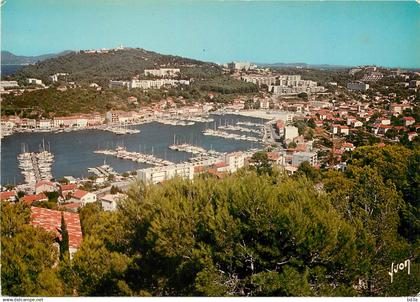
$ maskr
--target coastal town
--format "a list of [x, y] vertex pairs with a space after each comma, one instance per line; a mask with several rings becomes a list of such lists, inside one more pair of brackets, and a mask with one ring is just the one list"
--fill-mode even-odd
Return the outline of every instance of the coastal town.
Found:
[[[191, 144], [175, 142], [167, 148], [174, 151], [192, 154], [191, 158], [184, 162], [173, 162], [145, 153], [127, 151], [123, 146], [112, 150], [97, 150], [95, 153], [146, 164], [150, 167], [118, 174], [108, 165], [88, 169], [91, 177], [82, 179], [69, 176], [58, 179], [51, 174], [51, 167], [54, 163], [54, 155], [44, 148], [38, 153], [23, 151], [19, 156], [19, 166], [25, 178], [24, 184], [4, 184], [0, 198], [15, 201], [20, 200], [30, 203], [46, 202], [50, 199], [45, 193], [52, 193], [59, 206], [73, 210], [89, 202], [101, 201], [104, 209], [115, 210], [117, 201], [131, 182], [137, 179], [149, 183], [160, 183], [176, 176], [191, 179], [206, 172], [220, 178], [250, 164], [254, 153], [265, 150], [271, 163], [292, 176], [304, 161], [317, 168], [345, 169], [345, 158], [366, 139], [383, 145], [400, 141], [412, 142], [418, 135], [420, 124], [416, 119], [418, 92], [420, 85], [420, 74], [415, 72], [366, 66], [348, 69], [348, 74], [364, 73], [361, 81], [349, 82], [344, 87], [333, 82], [325, 83], [325, 87], [310, 79], [303, 79], [300, 74], [293, 75], [281, 74], [269, 68], [261, 68], [246, 62], [232, 62], [221, 67], [225, 73], [240, 81], [256, 84], [259, 92], [253, 96], [239, 95], [228, 104], [221, 104], [210, 101], [213, 95], [209, 94], [206, 101], [196, 101], [188, 104], [181, 98], [168, 97], [150, 105], [136, 110], [125, 111], [112, 109], [104, 113], [96, 112], [36, 119], [7, 114], [1, 118], [1, 130], [2, 140], [14, 134], [43, 132], [56, 133], [91, 130], [107, 131], [120, 136], [137, 134], [142, 131], [134, 126], [157, 122], [166, 125], [189, 127], [197, 123], [210, 124], [201, 134], [231, 140], [241, 140], [259, 143], [260, 147], [249, 150], [226, 153], [209, 150]], [[194, 79], [180, 79], [180, 68], [144, 69], [144, 79], [134, 78], [129, 81], [110, 80], [109, 89], [119, 87], [130, 91], [137, 89], [164, 89], [164, 87], [189, 85]], [[2, 94], [21, 94], [28, 90], [48, 88], [41, 79], [28, 78], [25, 84], [20, 86], [17, 81], [1, 81]], [[370, 86], [385, 77], [397, 84], [404, 92], [404, 98], [394, 92], [384, 93], [385, 87], [373, 90]], [[217, 117], [228, 114], [262, 119], [260, 123], [244, 122], [217, 124]], [[49, 76], [50, 86], [61, 79], [61, 84], [55, 89], [72, 89], [76, 83], [63, 81], [69, 73], [60, 72]], [[125, 101], [136, 104], [137, 98], [130, 95]], [[89, 89], [102, 89], [99, 85], [91, 83]]]
[[225, 299], [243, 297], [249, 300], [271, 297], [289, 299], [399, 299], [418, 302], [420, 273], [420, 0], [412, 1], [219, 1], [156, 1], [0, 0], [1, 17], [0, 126], [0, 272], [0, 293], [5, 301], [37, 301], [63, 299], [142, 300], [157, 297], [183, 299]]
[[[136, 96], [130, 94], [125, 101], [134, 108], [128, 111], [113, 109], [103, 112], [80, 113], [71, 115], [31, 118], [17, 115], [3, 115], [1, 119], [1, 140], [20, 133], [58, 133], [89, 130], [104, 131], [123, 137], [142, 133], [138, 126], [156, 123], [172, 127], [191, 127], [198, 123], [207, 125], [201, 134], [205, 137], [218, 137], [228, 142], [234, 140], [256, 143], [255, 148], [227, 153], [214, 150], [208, 150], [198, 145], [177, 141], [175, 134], [173, 143], [167, 149], [191, 155], [187, 161], [172, 162], [151, 153], [129, 151], [124, 146], [93, 151], [95, 154], [108, 156], [122, 160], [145, 164], [146, 168], [118, 173], [107, 163], [97, 167], [86, 167], [91, 176], [85, 178], [66, 176], [58, 178], [50, 172], [54, 161], [54, 154], [49, 151], [44, 142], [39, 152], [22, 151], [18, 156], [20, 170], [24, 177], [24, 184], [3, 184], [0, 200], [19, 201], [33, 205], [53, 205], [54, 209], [75, 212], [88, 203], [100, 202], [104, 211], [116, 211], [119, 200], [124, 198], [125, 192], [134, 180], [157, 184], [178, 176], [190, 180], [206, 173], [220, 179], [253, 163], [253, 155], [258, 152], [265, 152], [270, 163], [288, 175], [293, 175], [304, 161], [317, 169], [328, 169], [345, 170], [349, 153], [367, 142], [383, 145], [399, 142], [409, 143], [419, 139], [420, 123], [418, 116], [418, 103], [420, 84], [420, 73], [416, 72], [370, 66], [351, 68], [345, 71], [350, 76], [361, 74], [360, 80], [340, 84], [336, 82], [319, 83], [300, 74], [301, 68], [295, 67], [292, 74], [285, 74], [275, 69], [256, 66], [247, 62], [233, 62], [220, 66], [221, 71], [237, 81], [257, 86], [257, 93], [238, 94], [228, 103], [213, 102], [218, 93], [209, 93], [202, 99], [187, 102], [183, 97], [167, 97], [147, 106], [140, 106]], [[124, 89], [129, 95], [131, 91], [163, 90], [172, 87], [181, 90], [196, 80], [183, 76], [180, 68], [165, 68], [145, 69], [142, 76], [136, 76], [129, 80], [110, 80], [107, 88], [93, 82], [85, 88], [98, 91], [105, 89]], [[1, 95], [22, 95], [29, 91], [47, 89], [69, 90], [84, 86], [68, 80], [69, 72], [59, 72], [49, 76], [47, 85], [40, 79], [28, 78], [23, 83], [11, 80], [1, 81]], [[240, 121], [223, 123], [217, 120], [225, 115], [254, 118], [261, 122]], [[377, 83], [384, 79], [393, 84], [402, 94]], [[35, 216], [38, 220], [53, 214], [36, 210]], [[107, 53], [108, 50], [83, 52], [87, 54]], [[111, 51], [123, 51], [123, 47]]]

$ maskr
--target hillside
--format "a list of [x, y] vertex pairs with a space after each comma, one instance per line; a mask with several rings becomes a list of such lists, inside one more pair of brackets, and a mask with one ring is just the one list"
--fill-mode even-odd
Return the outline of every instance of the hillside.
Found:
[[8, 51], [1, 51], [1, 64], [12, 65], [19, 65], [32, 64], [45, 60], [52, 58], [58, 57], [69, 53], [72, 52], [69, 50], [58, 53], [55, 53], [47, 54], [36, 56], [22, 56], [16, 55]]
[[183, 69], [185, 76], [193, 76], [196, 74], [200, 76], [206, 76], [210, 74], [219, 74], [220, 71], [217, 65], [171, 55], [164, 55], [142, 49], [137, 49], [132, 48], [120, 50], [112, 50], [106, 53], [98, 53], [72, 52], [63, 56], [53, 58], [25, 67], [15, 74], [14, 79], [23, 80], [28, 77], [40, 78], [48, 83], [48, 76], [55, 73], [69, 73], [68, 80], [81, 83], [94, 82], [104, 85], [108, 84], [109, 80], [126, 80], [136, 75], [142, 74], [144, 69], [158, 67], [177, 67]]

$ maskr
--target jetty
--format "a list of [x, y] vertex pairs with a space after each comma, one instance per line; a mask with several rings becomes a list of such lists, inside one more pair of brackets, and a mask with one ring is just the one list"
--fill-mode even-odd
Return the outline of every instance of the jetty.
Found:
[[259, 139], [255, 137], [230, 133], [218, 130], [207, 129], [203, 131], [203, 135], [210, 136], [221, 137], [227, 139], [241, 140], [255, 142], [260, 142], [260, 139]]
[[173, 163], [169, 161], [162, 159], [159, 158], [151, 154], [146, 154], [144, 153], [127, 151], [125, 148], [120, 146], [121, 147], [118, 147], [114, 150], [100, 150], [94, 151], [94, 153], [107, 155], [114, 156], [121, 159], [129, 160], [140, 163], [144, 163], [156, 166], [165, 166], [172, 165]]
[[50, 152], [45, 150], [45, 145], [44, 150], [39, 152], [29, 152], [24, 149], [22, 153], [18, 155], [19, 168], [21, 169], [24, 177], [25, 182], [30, 185], [35, 185], [35, 183], [41, 180], [50, 180], [52, 177], [51, 166], [54, 161], [54, 155]]

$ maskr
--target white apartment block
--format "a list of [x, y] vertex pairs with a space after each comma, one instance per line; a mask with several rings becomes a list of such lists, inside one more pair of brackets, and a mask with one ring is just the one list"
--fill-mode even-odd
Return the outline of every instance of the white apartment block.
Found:
[[249, 157], [250, 157], [249, 154], [242, 152], [234, 152], [236, 153], [231, 153], [227, 154], [225, 159], [225, 163], [228, 164], [228, 168], [229, 172], [233, 173], [237, 171], [239, 169], [245, 166], [246, 159]]
[[60, 76], [65, 76], [69, 74], [67, 73], [57, 73], [49, 76], [49, 80], [53, 81], [51, 82], [56, 82], [58, 81]]
[[183, 178], [192, 180], [194, 176], [194, 166], [191, 164], [175, 164], [175, 165], [160, 167], [155, 167], [138, 170], [137, 175], [138, 179], [147, 183], [151, 183], [155, 184], [172, 178], [178, 176]]
[[263, 85], [272, 86], [270, 85], [275, 85], [277, 82], [277, 77], [275, 76], [271, 76], [251, 75], [244, 75], [246, 76], [242, 76], [241, 79], [246, 82], [253, 83], [259, 86]]
[[369, 89], [369, 85], [365, 83], [361, 82], [351, 82], [347, 84], [347, 88], [348, 90], [357, 91], [361, 91], [363, 92]]
[[0, 86], [2, 89], [7, 88], [15, 88], [19, 87], [18, 82], [16, 81], [0, 81]]
[[300, 135], [298, 133], [298, 128], [293, 126], [286, 126], [284, 129], [284, 140], [292, 140]]
[[315, 152], [297, 152], [293, 154], [292, 161], [292, 165], [296, 167], [297, 167], [302, 163], [306, 161], [310, 163], [313, 166], [317, 164], [317, 153]]
[[228, 68], [232, 70], [247, 70], [251, 69], [251, 63], [249, 62], [242, 62], [234, 61], [228, 64]]
[[43, 84], [42, 80], [33, 78], [28, 78], [27, 80], [28, 84], [40, 85], [44, 85]]
[[147, 77], [149, 75], [159, 77], [172, 77], [176, 76], [180, 73], [180, 69], [176, 68], [162, 68], [158, 69], [146, 69], [145, 68], [144, 73]]
[[148, 89], [153, 88], [158, 89], [164, 86], [168, 85], [172, 86], [181, 85], [189, 85], [191, 81], [187, 80], [183, 80], [163, 79], [159, 79], [157, 80], [131, 80], [128, 85], [129, 90], [130, 89], [137, 88]]

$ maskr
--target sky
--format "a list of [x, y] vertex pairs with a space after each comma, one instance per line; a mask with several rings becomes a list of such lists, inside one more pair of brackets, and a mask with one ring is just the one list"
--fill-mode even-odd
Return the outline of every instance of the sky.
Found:
[[420, 68], [420, 5], [414, 1], [383, 2], [379, 1], [243, 1], [217, 0], [211, 1], [189, 0], [36, 0], [7, 0], [1, 9], [1, 49], [10, 51], [18, 55], [36, 55], [70, 50], [112, 48], [121, 44], [128, 47], [138, 47], [153, 51], [220, 63], [236, 60], [244, 60], [256, 63], [296, 63], [344, 65], [349, 66], [372, 64], [383, 66]]

